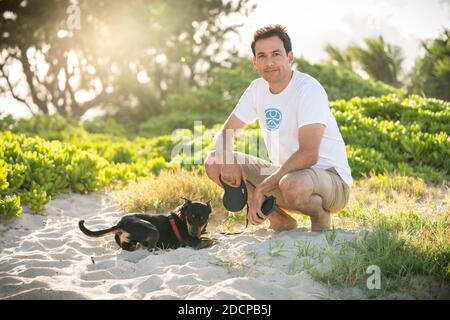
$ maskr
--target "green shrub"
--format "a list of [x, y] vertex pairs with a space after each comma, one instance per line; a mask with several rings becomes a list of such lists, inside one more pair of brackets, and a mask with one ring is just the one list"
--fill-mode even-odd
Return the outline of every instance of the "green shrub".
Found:
[[[6, 132], [0, 132], [0, 194], [2, 201], [8, 196], [18, 196], [22, 204], [29, 205], [34, 211], [42, 210], [45, 204], [59, 193], [69, 190], [85, 193], [110, 185], [153, 174], [158, 175], [162, 170], [183, 168], [203, 172], [203, 160], [213, 147], [214, 138], [220, 128], [220, 124], [208, 129], [203, 124], [192, 129], [181, 129], [173, 131], [170, 135], [162, 135], [152, 138], [137, 137], [132, 139], [109, 134], [88, 133], [84, 128], [71, 127], [67, 131], [60, 127], [57, 132], [62, 141], [50, 141], [40, 138]], [[331, 110], [337, 121], [347, 148], [347, 153], [353, 177], [358, 178], [370, 173], [379, 174], [398, 172], [404, 175], [420, 177], [426, 181], [439, 182], [449, 179], [450, 171], [450, 113], [449, 102], [413, 96], [405, 98], [395, 95], [381, 97], [353, 98], [349, 100], [339, 100], [331, 103]], [[257, 121], [250, 125], [238, 135], [235, 146], [237, 151], [255, 154], [267, 160], [267, 151], [263, 142]], [[173, 116], [180, 123], [193, 120], [179, 113]], [[41, 119], [42, 123], [53, 123], [52, 120]], [[54, 133], [57, 126], [52, 124]], [[162, 123], [156, 122], [154, 128]], [[14, 202], [8, 197], [9, 204]]]
[[20, 206], [20, 197], [18, 196], [12, 195], [14, 196], [6, 196], [4, 197], [0, 196], [0, 218], [8, 217], [12, 217], [20, 215], [22, 213], [22, 209]]
[[101, 133], [110, 134], [114, 136], [127, 136], [128, 134], [126, 127], [122, 124], [118, 122], [115, 118], [109, 118], [105, 119], [99, 118], [94, 118], [96, 119], [83, 121], [81, 124], [89, 133]]
[[[349, 101], [341, 100], [331, 103], [332, 111], [337, 121], [343, 137], [347, 145], [353, 149], [373, 149], [371, 158], [387, 167], [387, 171], [406, 165], [419, 169], [429, 167], [441, 173], [443, 179], [450, 174], [450, 163], [448, 159], [450, 155], [450, 103], [441, 100], [421, 98], [415, 95], [404, 99], [394, 95], [377, 98], [373, 97], [363, 98], [353, 98]], [[355, 177], [360, 175], [354, 168], [361, 169], [366, 172], [361, 165], [360, 153], [353, 154], [359, 158], [352, 159], [352, 152], [349, 157]], [[379, 153], [380, 157], [373, 158], [373, 152]]]
[[47, 140], [57, 140], [61, 141], [74, 130], [78, 127], [79, 119], [70, 117], [63, 117], [57, 113], [53, 115], [39, 115], [28, 118], [22, 118], [17, 120], [10, 130], [15, 133], [23, 133], [32, 136], [38, 136]]
[[384, 83], [377, 81], [364, 79], [360, 76], [350, 71], [335, 66], [329, 63], [317, 64], [312, 64], [301, 58], [295, 59], [299, 71], [307, 73], [317, 79], [325, 89], [328, 95], [329, 100], [332, 101], [340, 99], [350, 99], [354, 97], [366, 97], [373, 96], [378, 97], [390, 94], [406, 95], [406, 90], [402, 89], [397, 89]]
[[76, 192], [90, 192], [116, 181], [127, 181], [135, 176], [130, 168], [119, 167], [94, 153], [83, 150], [75, 146], [62, 143], [58, 141], [49, 141], [36, 137], [27, 137], [23, 135], [17, 135], [10, 132], [1, 132], [0, 137], [0, 193], [3, 215], [15, 215], [20, 213], [16, 207], [22, 203], [29, 206], [33, 211], [41, 211], [48, 202], [60, 192], [71, 189]]

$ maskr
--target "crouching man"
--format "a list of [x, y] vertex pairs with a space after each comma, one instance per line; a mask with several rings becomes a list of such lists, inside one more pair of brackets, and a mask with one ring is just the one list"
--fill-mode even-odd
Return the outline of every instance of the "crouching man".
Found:
[[[242, 180], [252, 183], [246, 183], [249, 196], [249, 222], [254, 225], [261, 224], [267, 218], [270, 222], [269, 228], [277, 231], [290, 230], [297, 227], [297, 221], [285, 211], [295, 211], [308, 215], [311, 220], [311, 231], [321, 231], [331, 229], [331, 214], [344, 208], [348, 201], [352, 179], [344, 142], [334, 117], [330, 111], [327, 94], [319, 82], [309, 75], [292, 69], [291, 64], [294, 58], [290, 39], [284, 27], [276, 25], [262, 28], [256, 31], [251, 46], [253, 54], [253, 65], [262, 77], [253, 81], [243, 94], [217, 136], [215, 142], [215, 150], [208, 155], [205, 161], [205, 167], [208, 177], [220, 186], [219, 174], [223, 181], [232, 186], [239, 186]], [[259, 125], [269, 154], [270, 162], [253, 156], [233, 151], [233, 141], [237, 132], [256, 119], [260, 120]], [[266, 195], [275, 195], [277, 203], [277, 209], [267, 217], [259, 211]]]

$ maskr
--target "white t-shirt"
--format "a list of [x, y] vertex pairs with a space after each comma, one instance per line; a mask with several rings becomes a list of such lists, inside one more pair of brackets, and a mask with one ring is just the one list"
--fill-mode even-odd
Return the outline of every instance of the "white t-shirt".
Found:
[[319, 150], [319, 156], [318, 161], [313, 167], [321, 169], [327, 169], [334, 166], [338, 173], [348, 186], [352, 185], [351, 169], [348, 164], [345, 145], [335, 119], [330, 110], [327, 95], [321, 84], [315, 79], [309, 75], [295, 70], [287, 87], [281, 92], [277, 94], [272, 94], [269, 89], [269, 84], [262, 77], [253, 81], [241, 97], [232, 113], [247, 124], [257, 119], [267, 148], [270, 160], [275, 164], [281, 165], [295, 152], [299, 149], [298, 138], [298, 128], [309, 124], [320, 123], [326, 126]]

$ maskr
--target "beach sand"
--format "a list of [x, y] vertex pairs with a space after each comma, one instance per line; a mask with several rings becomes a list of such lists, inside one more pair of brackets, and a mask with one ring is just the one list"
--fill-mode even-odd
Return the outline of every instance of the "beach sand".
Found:
[[[314, 280], [308, 271], [311, 266], [320, 271], [326, 271], [329, 266], [329, 258], [308, 257], [308, 250], [298, 256], [299, 248], [313, 248], [316, 252], [330, 248], [324, 233], [314, 233], [301, 229], [277, 233], [262, 227], [253, 227], [238, 235], [226, 235], [214, 234], [219, 240], [218, 244], [208, 249], [196, 250], [189, 248], [151, 252], [144, 250], [132, 252], [121, 251], [111, 235], [101, 238], [88, 238], [78, 228], [78, 221], [83, 218], [90, 229], [109, 227], [123, 215], [106, 194], [64, 194], [50, 202], [43, 213], [34, 214], [26, 210], [20, 217], [9, 223], [0, 224], [0, 299], [275, 299], [362, 299], [367, 298], [362, 290], [353, 287], [332, 292], [327, 285]], [[355, 233], [339, 231], [333, 245], [341, 241], [354, 239]]]

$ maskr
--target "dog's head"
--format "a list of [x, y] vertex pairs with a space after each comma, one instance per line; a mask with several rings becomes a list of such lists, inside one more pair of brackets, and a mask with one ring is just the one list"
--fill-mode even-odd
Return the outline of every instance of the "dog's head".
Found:
[[210, 213], [213, 212], [212, 211], [209, 199], [206, 203], [194, 201], [185, 198], [181, 198], [185, 201], [183, 205], [179, 207], [179, 211], [186, 222], [187, 227], [189, 235], [195, 238], [199, 238], [206, 230]]

